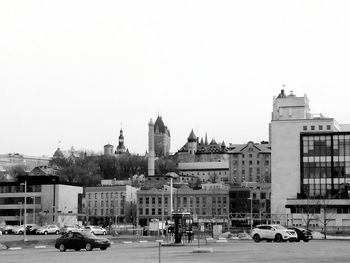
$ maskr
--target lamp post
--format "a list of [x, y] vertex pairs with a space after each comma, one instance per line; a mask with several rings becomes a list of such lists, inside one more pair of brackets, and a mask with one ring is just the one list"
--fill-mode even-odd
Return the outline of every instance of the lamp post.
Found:
[[27, 211], [26, 207], [27, 209], [27, 182], [25, 179], [24, 183], [21, 183], [21, 185], [24, 185], [24, 232], [23, 230], [24, 234], [24, 241], [27, 241], [26, 232], [27, 217], [26, 213]]
[[22, 219], [22, 202], [18, 202], [19, 206], [20, 204], [20, 208], [19, 211], [20, 209], [19, 221], [19, 225], [21, 225]]
[[252, 216], [253, 218], [253, 202], [252, 193], [250, 198], [248, 198], [250, 201], [250, 230], [252, 231], [253, 220]]

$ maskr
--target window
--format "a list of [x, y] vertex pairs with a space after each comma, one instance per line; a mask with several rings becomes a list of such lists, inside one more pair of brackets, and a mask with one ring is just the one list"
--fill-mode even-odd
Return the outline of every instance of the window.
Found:
[[327, 125], [327, 130], [331, 130], [331, 125]]
[[242, 165], [246, 164], [245, 163], [244, 159], [243, 161], [242, 159]]
[[252, 154], [249, 154], [249, 158], [252, 158]]
[[156, 208], [152, 208], [152, 215], [155, 215], [156, 214], [155, 209]]
[[244, 156], [246, 155], [242, 154], [242, 158], [246, 157]]
[[265, 160], [265, 165], [269, 165], [269, 160]]
[[266, 193], [262, 192], [260, 194], [260, 199], [266, 199]]
[[152, 198], [152, 204], [155, 204], [155, 199], [157, 198], [153, 197]]
[[306, 131], [307, 130], [307, 126], [303, 126], [303, 130]]
[[250, 159], [249, 164], [250, 165], [252, 165], [252, 161]]
[[315, 130], [315, 126], [313, 124], [311, 127], [311, 130]]
[[323, 126], [321, 125], [319, 125], [319, 130], [323, 130]]
[[242, 170], [242, 175], [246, 174], [245, 173], [245, 170], [243, 168]]
[[258, 159], [257, 161], [257, 165], [260, 165], [260, 161]]
[[149, 204], [149, 197], [146, 197], [145, 200], [146, 200], [146, 204]]

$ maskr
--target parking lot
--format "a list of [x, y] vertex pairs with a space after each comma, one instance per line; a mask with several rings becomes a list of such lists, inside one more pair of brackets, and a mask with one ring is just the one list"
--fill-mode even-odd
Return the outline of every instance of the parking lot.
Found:
[[[330, 240], [316, 240], [306, 243], [302, 242], [298, 243], [270, 243], [264, 242], [256, 243], [250, 240], [237, 240], [226, 243], [209, 243], [200, 247], [213, 249], [213, 253], [192, 253], [196, 247], [195, 243], [183, 246], [161, 247], [161, 262], [269, 262], [350, 262], [348, 249], [350, 244], [350, 241]], [[97, 249], [90, 252], [83, 250], [79, 252], [71, 251], [61, 252], [51, 247], [44, 249], [24, 249], [15, 251], [7, 250], [0, 251], [1, 262], [9, 263], [33, 262], [39, 263], [54, 262], [116, 262], [128, 262], [132, 263], [141, 262], [159, 262], [159, 248], [157, 242], [150, 242], [146, 243], [135, 243], [127, 244], [117, 243], [105, 251], [101, 251]]]

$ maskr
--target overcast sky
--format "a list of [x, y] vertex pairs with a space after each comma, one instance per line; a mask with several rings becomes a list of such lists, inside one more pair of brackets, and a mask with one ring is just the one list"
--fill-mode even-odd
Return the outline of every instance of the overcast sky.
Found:
[[171, 151], [176, 152], [185, 142], [192, 128], [198, 137], [204, 136], [228, 143], [268, 140], [268, 124], [271, 118], [273, 96], [277, 96], [284, 83], [287, 95], [291, 89], [298, 96], [308, 95], [313, 112], [336, 118], [339, 123], [350, 123], [350, 1], [260, 0], [228, 1], [183, 0], [172, 1], [138, 0], [82, 1], [66, 0], [55, 1], [5, 0], [0, 2], [0, 153], [17, 152], [28, 155], [52, 155], [61, 140], [63, 150], [72, 147], [99, 152], [107, 142], [116, 145], [122, 122], [126, 147], [133, 153], [144, 154], [147, 148], [148, 121], [160, 114], [171, 132]]

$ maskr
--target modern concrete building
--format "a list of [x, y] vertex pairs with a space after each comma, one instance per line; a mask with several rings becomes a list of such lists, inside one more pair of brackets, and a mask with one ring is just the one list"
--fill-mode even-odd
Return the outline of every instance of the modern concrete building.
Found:
[[[347, 134], [338, 133], [346, 130], [350, 126], [338, 124], [335, 119], [325, 117], [321, 114], [313, 114], [310, 112], [309, 101], [306, 95], [302, 97], [297, 97], [292, 93], [286, 96], [283, 89], [278, 96], [273, 98], [273, 106], [272, 119], [270, 125], [271, 159], [271, 170], [272, 176], [271, 185], [272, 189], [271, 204], [271, 213], [277, 217], [275, 221], [287, 224], [291, 222], [291, 213], [296, 211], [297, 205], [309, 205], [312, 198], [312, 203], [321, 203], [316, 199], [323, 198], [327, 198], [327, 202], [336, 203], [340, 202], [342, 209], [350, 204], [348, 200], [334, 201], [332, 197], [340, 188], [342, 183], [346, 182], [346, 174], [339, 176], [345, 168], [347, 159], [345, 154], [339, 155], [336, 148], [340, 147], [340, 139], [345, 149]], [[318, 149], [317, 155], [315, 149]]]
[[84, 215], [82, 209], [83, 188], [81, 185], [59, 182], [58, 177], [54, 176], [23, 176], [27, 181], [27, 188], [25, 194], [24, 184], [19, 181], [13, 182], [0, 182], [0, 221], [4, 221], [8, 224], [13, 225], [24, 224], [24, 201], [26, 196], [27, 208], [26, 206], [27, 223], [34, 223], [41, 225], [48, 223], [54, 223], [60, 226], [67, 224], [78, 224], [78, 222], [83, 220]]

